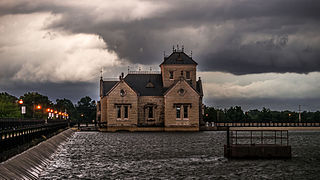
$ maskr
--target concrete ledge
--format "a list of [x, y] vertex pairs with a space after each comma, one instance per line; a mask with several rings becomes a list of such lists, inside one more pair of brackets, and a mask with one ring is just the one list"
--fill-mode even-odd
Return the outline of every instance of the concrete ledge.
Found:
[[73, 130], [69, 129], [64, 131], [33, 147], [20, 154], [19, 154], [0, 164], [0, 179], [37, 179], [41, 172], [49, 163], [49, 159], [51, 155], [55, 152], [60, 144], [68, 139], [74, 132]]

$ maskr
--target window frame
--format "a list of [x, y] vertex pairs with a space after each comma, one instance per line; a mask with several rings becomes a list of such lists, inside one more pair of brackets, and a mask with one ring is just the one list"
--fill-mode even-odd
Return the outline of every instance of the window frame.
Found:
[[174, 71], [169, 71], [169, 79], [172, 80], [174, 79]]
[[186, 79], [189, 80], [191, 79], [191, 72], [190, 71], [186, 71]]
[[[122, 118], [122, 110], [121, 112], [122, 106], [116, 106], [117, 114], [117, 120], [121, 120]], [[120, 117], [119, 118], [119, 116], [120, 116]]]
[[129, 106], [126, 105], [122, 107], [124, 108], [123, 112], [123, 118], [124, 120], [128, 120], [129, 118]]
[[176, 111], [176, 118], [177, 120], [181, 120], [181, 106], [177, 106], [175, 107]]
[[[154, 119], [154, 107], [153, 106], [149, 106], [148, 109], [148, 114], [147, 118], [150, 119]], [[151, 114], [151, 118], [150, 116]], [[150, 114], [150, 112], [151, 112], [151, 113]]]
[[[183, 119], [185, 120], [189, 120], [189, 107], [186, 105], [184, 105], [183, 108]], [[186, 115], [186, 116], [185, 117], [185, 115]]]

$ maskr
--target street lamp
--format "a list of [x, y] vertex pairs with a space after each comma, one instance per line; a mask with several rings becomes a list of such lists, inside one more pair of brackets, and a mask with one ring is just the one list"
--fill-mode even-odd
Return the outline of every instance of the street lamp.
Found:
[[17, 102], [21, 105], [21, 109], [22, 119], [24, 118], [24, 114], [26, 114], [26, 106], [23, 106], [23, 102], [24, 103], [22, 99], [21, 99]]

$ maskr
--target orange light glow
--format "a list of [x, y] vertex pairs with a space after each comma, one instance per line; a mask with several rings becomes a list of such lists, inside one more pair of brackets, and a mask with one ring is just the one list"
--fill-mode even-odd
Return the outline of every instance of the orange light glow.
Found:
[[41, 107], [42, 106], [38, 105], [37, 104], [36, 109], [41, 109]]
[[53, 109], [51, 109], [50, 111], [52, 114], [53, 110]]
[[63, 113], [59, 112], [59, 116], [60, 115]]
[[49, 108], [48, 107], [47, 112], [50, 112], [52, 110]]
[[54, 113], [57, 114], [59, 112], [55, 111]]
[[21, 98], [19, 101], [19, 104], [23, 104], [23, 100]]

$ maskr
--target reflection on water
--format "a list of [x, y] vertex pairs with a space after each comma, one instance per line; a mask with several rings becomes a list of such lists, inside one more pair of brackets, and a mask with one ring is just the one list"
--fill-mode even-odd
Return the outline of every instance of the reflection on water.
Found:
[[41, 175], [41, 179], [122, 179], [126, 178], [133, 179], [231, 179], [316, 179], [320, 176], [320, 132], [315, 131], [301, 132], [294, 131], [290, 132], [290, 143], [292, 146], [293, 159], [289, 160], [228, 160], [223, 157], [223, 144], [225, 144], [225, 132], [221, 132], [207, 131], [208, 132], [186, 133], [171, 133], [167, 132], [149, 133], [111, 133], [89, 132], [76, 132], [68, 142], [64, 143], [54, 155], [50, 165]]

